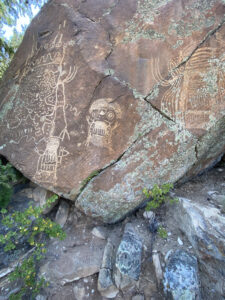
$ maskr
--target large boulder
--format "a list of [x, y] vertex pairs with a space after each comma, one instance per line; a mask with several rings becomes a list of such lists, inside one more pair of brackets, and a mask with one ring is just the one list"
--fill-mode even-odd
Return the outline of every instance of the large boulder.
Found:
[[225, 32], [224, 19], [225, 9], [224, 0], [151, 0], [85, 0], [51, 0], [43, 8], [40, 13], [36, 16], [27, 30], [23, 41], [3, 79], [0, 89], [0, 154], [4, 155], [26, 176], [39, 185], [72, 200], [76, 200], [76, 206], [89, 215], [100, 218], [106, 222], [115, 222], [143, 202], [142, 187], [151, 188], [154, 183], [174, 182], [185, 176], [191, 176], [210, 166], [225, 150], [225, 124], [224, 120], [225, 108], [225, 80], [224, 40]]

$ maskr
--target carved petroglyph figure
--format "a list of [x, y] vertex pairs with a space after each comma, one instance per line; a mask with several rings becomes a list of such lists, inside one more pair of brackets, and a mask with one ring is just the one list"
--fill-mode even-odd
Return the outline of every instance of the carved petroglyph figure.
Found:
[[179, 99], [178, 95], [180, 94], [181, 84], [183, 79], [184, 73], [183, 75], [184, 69], [183, 67], [176, 69], [177, 64], [177, 60], [171, 60], [169, 63], [168, 70], [170, 75], [169, 79], [163, 79], [163, 78], [159, 69], [159, 58], [155, 58], [157, 59], [152, 60], [152, 73], [153, 77], [158, 84], [164, 87], [169, 87], [163, 95], [161, 102], [161, 109], [166, 112], [171, 114], [173, 118], [175, 116], [175, 112], [178, 111], [179, 107]]
[[63, 157], [68, 155], [69, 153], [65, 148], [60, 146], [60, 142], [61, 142], [60, 138], [56, 137], [50, 137], [47, 143], [46, 148], [43, 154], [39, 156], [38, 162], [37, 171], [35, 175], [36, 180], [40, 180], [44, 182], [49, 182], [53, 183], [56, 182], [57, 178], [57, 168], [60, 163], [61, 165], [62, 159]]
[[203, 47], [196, 50], [187, 61], [185, 64], [181, 64], [184, 60], [185, 56], [183, 52], [181, 52], [178, 58], [170, 61], [168, 64], [168, 68], [169, 78], [164, 80], [159, 69], [159, 59], [152, 59], [152, 71], [155, 81], [160, 85], [168, 88], [164, 93], [160, 105], [160, 109], [169, 115], [172, 119], [176, 121], [178, 120], [187, 127], [191, 126], [192, 127], [199, 128], [204, 127], [204, 124], [209, 121], [209, 117], [211, 110], [210, 98], [211, 99], [213, 95], [212, 81], [214, 77], [214, 87], [215, 93], [214, 97], [218, 98], [217, 103], [224, 95], [224, 80], [225, 73], [222, 66], [225, 59], [223, 55], [217, 53], [217, 48]]
[[[66, 109], [67, 106], [65, 89], [66, 85], [74, 79], [78, 70], [76, 66], [65, 67], [65, 59], [67, 46], [67, 42], [63, 42], [63, 34], [59, 31], [51, 42], [44, 44], [43, 49], [48, 49], [49, 53], [45, 54], [32, 62], [34, 77], [38, 85], [36, 97], [39, 101], [39, 105], [41, 112], [37, 121], [34, 118], [35, 136], [37, 137], [42, 136], [46, 145], [44, 151], [38, 151], [38, 143], [36, 150], [39, 156], [35, 178], [37, 180], [44, 182], [56, 183], [57, 177], [57, 167], [62, 163], [62, 158], [68, 155], [69, 153], [65, 148], [60, 145], [65, 138], [71, 139], [67, 128]], [[21, 73], [23, 78], [28, 72], [27, 70]], [[60, 25], [59, 30], [67, 25], [65, 21], [62, 26]], [[35, 56], [33, 48], [31, 56]], [[32, 108], [30, 108], [30, 115], [32, 112]]]
[[113, 131], [119, 124], [118, 120], [121, 119], [122, 112], [118, 104], [113, 102], [113, 99], [109, 98], [104, 99], [99, 99], [93, 102], [89, 110], [89, 113], [87, 117], [87, 121], [89, 126], [88, 132], [88, 136], [86, 144], [88, 146], [91, 144], [98, 147], [105, 147], [111, 152], [113, 151], [112, 142], [112, 137]]

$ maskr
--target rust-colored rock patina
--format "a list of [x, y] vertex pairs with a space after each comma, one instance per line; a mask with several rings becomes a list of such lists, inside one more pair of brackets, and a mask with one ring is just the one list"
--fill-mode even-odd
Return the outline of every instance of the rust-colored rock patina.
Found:
[[76, 206], [89, 215], [100, 218], [105, 222], [115, 222], [143, 202], [142, 187], [151, 188], [154, 183], [175, 182], [185, 176], [194, 175], [212, 164], [225, 150], [225, 55], [224, 51], [225, 29], [225, 2], [221, 0], [150, 0], [64, 0], [53, 0], [46, 4], [28, 28], [23, 41], [3, 79], [1, 86], [0, 105], [0, 153], [4, 155], [26, 176], [38, 184], [76, 202]]

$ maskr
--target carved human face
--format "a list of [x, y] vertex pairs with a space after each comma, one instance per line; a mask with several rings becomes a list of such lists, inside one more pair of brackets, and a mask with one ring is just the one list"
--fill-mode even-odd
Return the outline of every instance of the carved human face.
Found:
[[112, 103], [112, 99], [99, 99], [94, 102], [91, 106], [89, 110], [89, 114], [87, 118], [89, 124], [88, 145], [90, 142], [93, 144], [100, 147], [111, 147], [111, 139], [113, 130], [118, 126], [118, 120], [121, 116], [121, 111], [118, 104]]

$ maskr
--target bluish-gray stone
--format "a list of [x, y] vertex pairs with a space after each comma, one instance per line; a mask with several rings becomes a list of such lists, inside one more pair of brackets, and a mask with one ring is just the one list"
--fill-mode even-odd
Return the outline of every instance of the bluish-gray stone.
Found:
[[138, 281], [139, 279], [141, 268], [142, 244], [141, 240], [135, 232], [131, 224], [127, 223], [125, 227], [124, 233], [120, 244], [117, 251], [116, 258], [115, 269], [116, 267], [115, 274], [115, 281], [118, 287], [124, 288], [130, 285], [134, 281]]
[[164, 276], [164, 283], [163, 281], [165, 291], [170, 295], [171, 295], [173, 300], [199, 300], [200, 298], [199, 278], [198, 273], [198, 266], [196, 257], [190, 254], [183, 250], [176, 250], [170, 257], [169, 261], [166, 268]]

